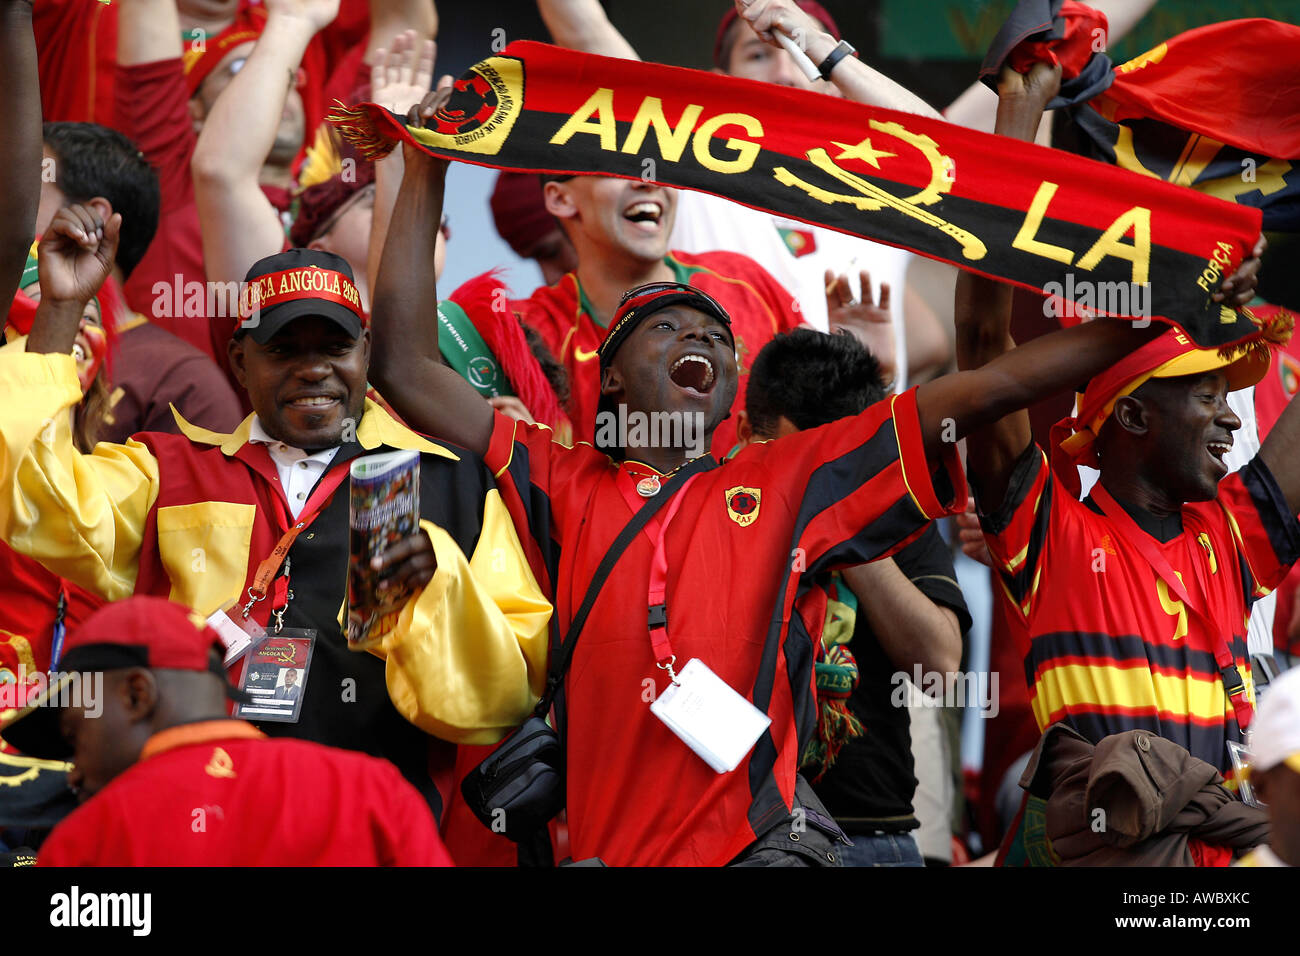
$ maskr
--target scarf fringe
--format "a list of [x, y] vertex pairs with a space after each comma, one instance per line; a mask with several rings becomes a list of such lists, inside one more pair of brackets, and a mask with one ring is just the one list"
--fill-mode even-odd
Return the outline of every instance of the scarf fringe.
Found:
[[1222, 347], [1218, 351], [1219, 356], [1226, 361], [1233, 361], [1254, 353], [1263, 353], [1263, 358], [1268, 359], [1271, 345], [1286, 346], [1291, 340], [1295, 326], [1295, 315], [1285, 309], [1279, 309], [1273, 317], [1267, 320], [1263, 319], [1248, 308], [1242, 308], [1241, 313], [1259, 328], [1259, 332], [1247, 340]]
[[861, 721], [849, 711], [846, 700], [838, 698], [822, 698], [817, 733], [804, 749], [801, 761], [801, 769], [817, 772], [810, 781], [817, 784], [834, 764], [845, 744], [851, 740], [863, 736], [866, 731]]
[[337, 101], [327, 114], [326, 119], [333, 124], [342, 138], [356, 148], [367, 161], [375, 162], [387, 156], [397, 144], [395, 140], [391, 140], [380, 132], [369, 109], [363, 106], [354, 108], [345, 106], [341, 101]]

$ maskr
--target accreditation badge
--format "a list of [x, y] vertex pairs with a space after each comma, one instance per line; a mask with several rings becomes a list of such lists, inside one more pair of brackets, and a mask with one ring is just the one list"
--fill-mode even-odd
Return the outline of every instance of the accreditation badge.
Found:
[[252, 698], [252, 702], [237, 704], [233, 716], [254, 722], [271, 721], [295, 723], [299, 720], [303, 699], [305, 695], [313, 648], [318, 633], [316, 629], [284, 628], [278, 633], [268, 633], [254, 640], [248, 652], [239, 688]]
[[733, 689], [701, 661], [693, 658], [650, 706], [650, 711], [718, 774], [727, 773], [736, 769], [772, 721], [770, 717]]
[[1230, 740], [1226, 744], [1231, 762], [1234, 770], [1234, 777], [1237, 782], [1238, 794], [1243, 803], [1260, 809], [1265, 806], [1255, 793], [1250, 781], [1249, 772], [1249, 766], [1252, 760], [1252, 756], [1248, 742], [1244, 743]]

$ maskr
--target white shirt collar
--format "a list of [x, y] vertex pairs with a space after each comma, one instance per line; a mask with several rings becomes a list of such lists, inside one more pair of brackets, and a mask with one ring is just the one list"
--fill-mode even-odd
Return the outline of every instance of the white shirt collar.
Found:
[[272, 437], [267, 433], [262, 425], [258, 416], [254, 414], [250, 427], [249, 442], [265, 444], [269, 446], [268, 450], [276, 457], [283, 456], [294, 461], [303, 460], [325, 464], [330, 463], [339, 450], [340, 445], [310, 454], [301, 449], [291, 446]]

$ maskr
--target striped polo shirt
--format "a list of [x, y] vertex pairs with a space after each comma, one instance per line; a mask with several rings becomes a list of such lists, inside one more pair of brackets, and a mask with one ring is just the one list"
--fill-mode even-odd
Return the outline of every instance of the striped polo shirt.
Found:
[[1254, 702], [1246, 635], [1250, 605], [1278, 584], [1300, 554], [1300, 529], [1266, 466], [1258, 458], [1220, 482], [1217, 500], [1185, 504], [1180, 515], [1161, 520], [1134, 507], [1125, 507], [1142, 533], [1150, 535], [1204, 614], [1189, 609], [1158, 575], [1140, 549], [1089, 498], [1078, 502], [1055, 481], [1042, 450], [1031, 444], [1017, 464], [1001, 509], [981, 519], [1001, 585], [994, 589], [1025, 627], [1013, 629], [1025, 643], [1025, 671], [1033, 711], [1041, 730], [1061, 720], [1095, 743], [1112, 734], [1141, 728], [1162, 735], [1229, 775], [1227, 741], [1243, 739], [1216, 660], [1216, 645], [1226, 646]]

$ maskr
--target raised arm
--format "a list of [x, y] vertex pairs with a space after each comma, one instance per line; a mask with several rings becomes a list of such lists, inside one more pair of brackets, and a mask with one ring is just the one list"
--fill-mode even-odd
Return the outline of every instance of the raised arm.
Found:
[[42, 295], [24, 351], [15, 343], [0, 350], [0, 537], [15, 550], [42, 563], [49, 570], [110, 601], [129, 596], [134, 586], [147, 517], [157, 497], [158, 469], [156, 460], [141, 444], [98, 445], [92, 455], [80, 454], [73, 443], [71, 410], [83, 398], [71, 352], [85, 303], [99, 288], [114, 263], [121, 216], [113, 213], [106, 221], [93, 205], [70, 206], [57, 212], [43, 236], [38, 260]]
[[[420, 39], [414, 29], [407, 29], [393, 35], [389, 48], [375, 48], [371, 71], [371, 99], [395, 113], [404, 114], [419, 103], [430, 90], [437, 45], [430, 39]], [[395, 149], [375, 163], [375, 196], [367, 256], [367, 275], [369, 288], [375, 288], [384, 244], [403, 174], [403, 152]]]
[[120, 214], [114, 213], [105, 221], [91, 204], [74, 204], [59, 210], [55, 214], [40, 243], [38, 260], [41, 297], [25, 349], [29, 353], [68, 354], [72, 352], [85, 306], [101, 287], [114, 265], [122, 218]]
[[[739, 14], [763, 40], [775, 46], [781, 46], [774, 33], [779, 32], [794, 40], [815, 65], [820, 65], [838, 44], [835, 38], [824, 30], [819, 22], [799, 8], [790, 0], [735, 0]], [[846, 56], [831, 69], [830, 80], [845, 98], [869, 105], [942, 119], [941, 114], [919, 97], [854, 56]]]
[[[998, 98], [981, 80], [976, 80], [943, 111], [944, 118], [949, 122], [986, 132], [993, 132]], [[1156, 0], [1090, 0], [1088, 5], [1104, 14], [1109, 22], [1105, 42], [1111, 47], [1125, 36], [1155, 5]], [[1045, 130], [1037, 140], [1044, 145], [1048, 144], [1047, 134]]]
[[[1045, 335], [998, 356], [982, 368], [954, 373], [917, 387], [918, 413], [927, 453], [937, 457], [945, 443], [964, 437], [1018, 410], [1023, 409], [1075, 385], [1081, 384], [1168, 329], [1163, 323], [1150, 323], [1141, 328], [1124, 321], [1105, 319]], [[1281, 457], [1285, 441], [1280, 440], [1276, 456]], [[1265, 458], [1272, 468], [1275, 457]]]
[[[1128, 322], [1106, 319], [1051, 333], [1001, 354], [981, 368], [955, 373], [918, 386], [916, 399], [926, 452], [937, 460], [943, 447], [1011, 414], [1087, 380], [1166, 330], [1164, 323], [1151, 323], [1140, 329]], [[969, 444], [973, 447], [979, 440], [975, 435]]]
[[119, 0], [117, 63], [123, 67], [178, 58], [182, 56], [181, 29], [175, 0]]
[[42, 161], [42, 119], [35, 43], [32, 26], [32, 6], [29, 0], [3, 0], [0, 4], [0, 79], [4, 92], [0, 99], [0, 155], [8, 172], [10, 187], [0, 191], [0, 297], [6, 308], [16, 293], [34, 232], [40, 193], [39, 187]]
[[[430, 91], [436, 47], [433, 38], [437, 34], [438, 16], [433, 0], [370, 0], [370, 29], [365, 59], [370, 68], [371, 84], [370, 99], [394, 112], [405, 114]], [[375, 192], [365, 270], [366, 289], [374, 289], [386, 233], [402, 175], [402, 152], [395, 149], [375, 164]]]
[[613, 57], [640, 60], [639, 56], [608, 18], [599, 0], [538, 0], [538, 9], [556, 45], [584, 52]]
[[288, 92], [310, 39], [336, 16], [340, 0], [267, 0], [268, 18], [262, 34], [244, 65], [220, 95], [205, 122], [192, 161], [195, 194], [201, 225], [205, 266], [208, 279], [214, 282], [241, 281], [253, 263], [284, 248], [284, 231], [276, 211], [262, 191], [258, 176], [274, 143]]
[[391, 39], [407, 30], [414, 31], [418, 41], [431, 40], [437, 35], [439, 22], [436, 6], [433, 0], [369, 0], [370, 28], [364, 61], [372, 67], [377, 61], [378, 50], [391, 46]]
[[[437, 292], [433, 261], [441, 219], [448, 162], [405, 145], [403, 177], [384, 246], [374, 297], [371, 322], [372, 344], [370, 380], [403, 419], [415, 429], [459, 445], [481, 456], [487, 452], [495, 418], [491, 406], [464, 380], [443, 363], [438, 343]], [[412, 112], [411, 122], [428, 119], [450, 95], [451, 87], [443, 84]]]
[[[1016, 347], [1010, 332], [1013, 290], [1010, 285], [962, 271], [957, 278], [955, 305], [956, 354], [959, 370], [976, 369]], [[1003, 498], [1016, 461], [1032, 439], [1029, 415], [1023, 407], [972, 434], [967, 444], [967, 473], [982, 510], [988, 513], [996, 510]], [[1032, 142], [1045, 106], [1060, 88], [1060, 70], [1039, 63], [1026, 77], [1006, 67], [1001, 76], [995, 133]]]

